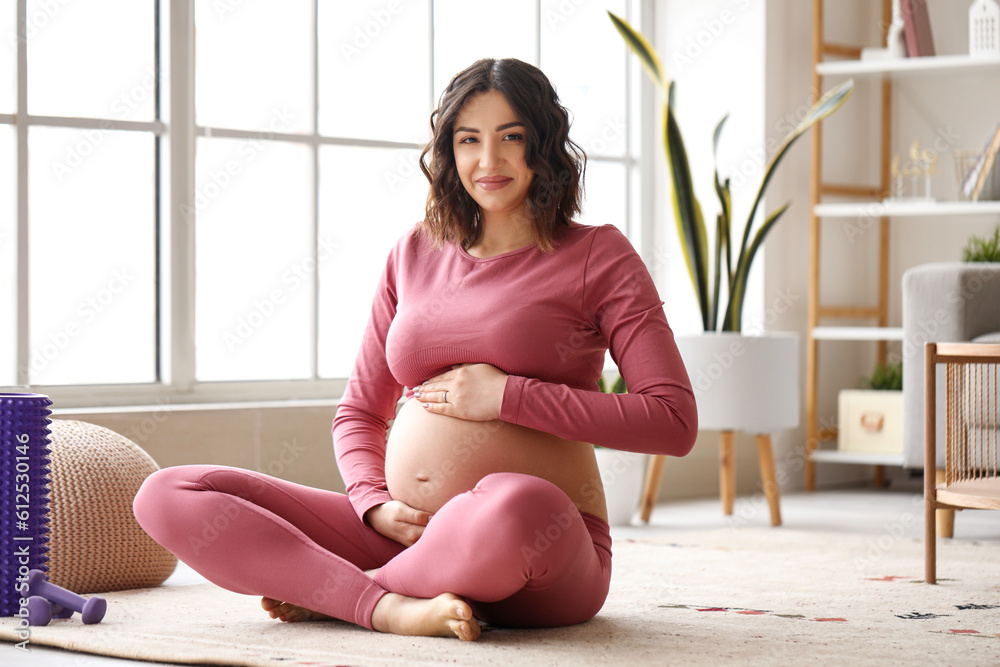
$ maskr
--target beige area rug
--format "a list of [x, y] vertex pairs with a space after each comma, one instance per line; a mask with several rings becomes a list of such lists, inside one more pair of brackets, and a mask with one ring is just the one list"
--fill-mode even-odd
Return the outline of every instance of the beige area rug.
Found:
[[[649, 540], [615, 542], [612, 592], [602, 612], [586, 625], [546, 630], [488, 629], [477, 643], [380, 635], [342, 623], [281, 624], [266, 617], [255, 598], [230, 593], [211, 585], [182, 586], [106, 594], [110, 611], [100, 625], [82, 626], [78, 617], [31, 629], [29, 645], [52, 645], [76, 651], [165, 662], [260, 666], [411, 665], [514, 665], [811, 664], [915, 664], [970, 665], [1000, 664], [1000, 544], [943, 540], [939, 548], [939, 586], [922, 585], [923, 562], [921, 541], [894, 537], [890, 530], [879, 536], [808, 533], [784, 529], [735, 528]], [[0, 639], [15, 641], [15, 619], [0, 619]]]

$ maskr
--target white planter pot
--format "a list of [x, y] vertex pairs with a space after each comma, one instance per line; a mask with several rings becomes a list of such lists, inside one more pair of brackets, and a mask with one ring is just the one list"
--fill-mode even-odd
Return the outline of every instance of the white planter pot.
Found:
[[697, 334], [676, 336], [676, 342], [692, 383], [698, 407], [699, 428], [707, 430], [739, 430], [751, 433], [769, 433], [798, 426], [800, 418], [800, 384], [799, 339], [797, 334], [789, 332], [770, 332], [758, 335], [723, 332], [708, 332]]
[[644, 480], [647, 455], [604, 448], [595, 448], [595, 455], [604, 487], [607, 505], [609, 524], [618, 526], [630, 524], [632, 516], [638, 508]]

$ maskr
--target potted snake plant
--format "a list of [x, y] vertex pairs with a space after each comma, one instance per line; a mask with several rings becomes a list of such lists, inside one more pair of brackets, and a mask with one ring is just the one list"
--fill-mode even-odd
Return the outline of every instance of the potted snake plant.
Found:
[[[719, 176], [717, 153], [728, 115], [719, 120], [713, 134], [714, 189], [720, 209], [715, 219], [715, 241], [710, 262], [708, 236], [702, 207], [694, 192], [692, 175], [682, 134], [674, 110], [674, 82], [668, 79], [654, 48], [628, 22], [609, 11], [610, 20], [660, 92], [663, 148], [670, 176], [669, 188], [673, 217], [701, 316], [703, 334], [676, 336], [676, 342], [691, 379], [698, 407], [700, 429], [720, 431], [720, 491], [724, 514], [732, 514], [735, 491], [734, 434], [736, 430], [757, 434], [764, 488], [772, 507], [772, 525], [780, 524], [770, 433], [799, 425], [800, 414], [798, 334], [768, 332], [758, 335], [742, 335], [743, 308], [751, 265], [769, 232], [789, 208], [788, 202], [765, 216], [759, 215], [764, 194], [781, 161], [795, 141], [812, 126], [841, 107], [853, 91], [852, 79], [828, 91], [809, 109], [766, 164], [759, 187], [746, 216], [738, 245], [733, 236], [734, 203], [731, 195], [730, 178]], [[664, 460], [654, 456], [646, 485], [649, 490], [658, 488]], [[642, 519], [648, 521], [650, 508], [643, 506]]]
[[742, 335], [743, 308], [751, 265], [770, 231], [791, 205], [786, 203], [764, 216], [760, 215], [764, 194], [781, 161], [795, 141], [812, 126], [841, 107], [853, 91], [853, 80], [848, 80], [823, 95], [802, 118], [767, 163], [759, 186], [744, 221], [738, 244], [733, 235], [734, 208], [729, 177], [721, 177], [716, 156], [728, 115], [719, 120], [713, 135], [714, 188], [719, 204], [711, 259], [703, 208], [694, 193], [693, 179], [683, 138], [674, 109], [675, 82], [669, 80], [653, 47], [627, 21], [609, 12], [612, 23], [662, 94], [660, 104], [663, 133], [663, 148], [670, 176], [669, 188], [673, 217], [700, 312], [703, 334], [677, 336], [677, 343], [692, 380], [698, 402], [701, 429], [736, 430], [764, 433], [797, 426], [799, 418], [799, 347], [796, 333], [769, 332], [761, 335]]

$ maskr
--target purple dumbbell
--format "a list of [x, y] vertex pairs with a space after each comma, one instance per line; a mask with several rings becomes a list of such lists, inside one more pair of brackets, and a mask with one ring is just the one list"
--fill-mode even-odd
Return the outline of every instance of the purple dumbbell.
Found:
[[107, 610], [107, 604], [106, 600], [98, 596], [86, 598], [47, 581], [45, 573], [39, 570], [31, 570], [28, 579], [28, 593], [32, 596], [38, 596], [72, 611], [81, 612], [83, 624], [96, 624], [102, 620]]
[[59, 604], [50, 601], [53, 619], [63, 619], [72, 617], [74, 613], [73, 609], [66, 608]]
[[72, 609], [65, 608], [61, 605], [52, 602], [40, 596], [34, 595], [28, 598], [26, 606], [27, 610], [27, 619], [30, 626], [44, 626], [48, 624], [52, 618], [68, 618], [74, 613]]

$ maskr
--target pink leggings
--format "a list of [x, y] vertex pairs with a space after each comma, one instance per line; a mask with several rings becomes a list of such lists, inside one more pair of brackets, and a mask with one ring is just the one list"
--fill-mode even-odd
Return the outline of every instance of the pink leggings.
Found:
[[[577, 510], [564, 491], [542, 478], [516, 473], [498, 473], [485, 476], [475, 488], [452, 498], [434, 515], [418, 541], [408, 548], [380, 534], [359, 519], [346, 495], [299, 485], [249, 470], [214, 466], [182, 466], [163, 469], [147, 478], [134, 501], [134, 514], [146, 533], [210, 581], [237, 593], [265, 596], [316, 611], [371, 629], [371, 616], [377, 602], [387, 591], [427, 599], [449, 591], [468, 601], [478, 619], [492, 624], [521, 627], [549, 627], [581, 623], [593, 617], [605, 602], [611, 574], [611, 540], [607, 523]], [[381, 568], [373, 580], [363, 570]]]

